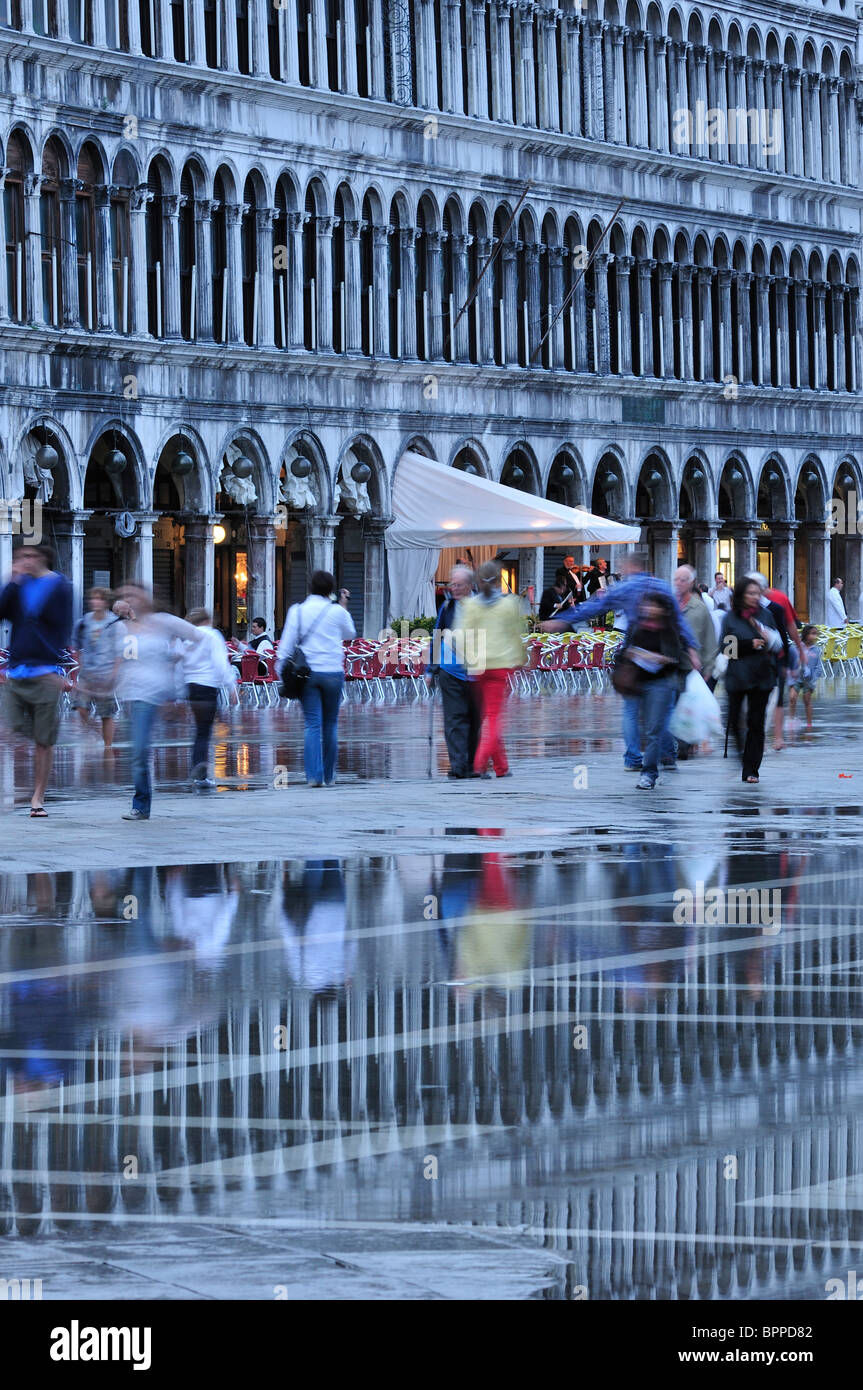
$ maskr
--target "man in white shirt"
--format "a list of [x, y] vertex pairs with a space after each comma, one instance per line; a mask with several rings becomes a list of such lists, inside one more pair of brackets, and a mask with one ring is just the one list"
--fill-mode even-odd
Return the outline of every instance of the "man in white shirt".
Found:
[[728, 585], [722, 572], [716, 572], [714, 578], [714, 586], [709, 590], [709, 594], [713, 601], [716, 608], [725, 612], [730, 611], [732, 599], [732, 591]]
[[831, 627], [844, 627], [849, 622], [842, 596], [844, 584], [842, 578], [836, 578], [827, 594], [827, 607], [826, 624]]
[[186, 647], [183, 654], [184, 672], [190, 706], [195, 721], [196, 731], [191, 758], [190, 780], [198, 792], [211, 791], [216, 784], [209, 776], [210, 737], [216, 714], [220, 688], [235, 682], [235, 673], [229, 660], [227, 645], [221, 633], [212, 626], [212, 616], [206, 609], [194, 609], [187, 616], [187, 621], [198, 630], [201, 638], [195, 647]]

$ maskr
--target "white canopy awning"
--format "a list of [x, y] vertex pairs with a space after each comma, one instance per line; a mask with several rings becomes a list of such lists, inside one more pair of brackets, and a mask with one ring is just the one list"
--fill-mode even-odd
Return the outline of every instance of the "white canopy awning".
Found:
[[501, 550], [540, 545], [609, 545], [639, 541], [640, 529], [600, 517], [579, 508], [571, 508], [447, 466], [413, 452], [405, 452], [396, 468], [393, 487], [393, 523], [385, 533], [386, 550], [422, 547], [498, 544]]
[[540, 546], [610, 545], [638, 542], [641, 529], [602, 518], [580, 508], [570, 508], [436, 462], [410, 450], [401, 457], [395, 472], [392, 499], [394, 522], [385, 532], [390, 592], [390, 616], [410, 618], [434, 613], [434, 578], [439, 550], [448, 547], [495, 545], [501, 550]]

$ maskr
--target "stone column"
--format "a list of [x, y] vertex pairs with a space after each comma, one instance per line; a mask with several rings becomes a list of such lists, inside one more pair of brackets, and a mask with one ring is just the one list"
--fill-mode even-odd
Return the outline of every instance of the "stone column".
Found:
[[221, 31], [221, 69], [235, 73], [238, 73], [238, 48], [237, 41], [236, 8], [233, 0], [216, 0], [217, 8], [217, 16], [216, 21]]
[[808, 132], [809, 166], [805, 174], [821, 182], [823, 174], [820, 110], [820, 91], [821, 79], [819, 73], [807, 72], [804, 75], [806, 85], [805, 89], [806, 95], [805, 125]]
[[834, 391], [846, 391], [846, 366], [844, 312], [844, 297], [848, 287], [843, 284], [832, 284], [830, 288], [832, 312], [834, 376]]
[[654, 82], [651, 97], [651, 147], [662, 152], [669, 152], [669, 106], [666, 56], [668, 45], [667, 36], [647, 34], [648, 52], [648, 70], [654, 74]]
[[164, 223], [164, 258], [162, 287], [164, 312], [163, 334], [166, 339], [178, 339], [181, 335], [179, 223], [180, 199], [178, 195], [163, 195], [162, 203]]
[[681, 366], [681, 379], [688, 380], [694, 379], [692, 302], [691, 284], [695, 266], [691, 264], [680, 264], [678, 269], [679, 305], [680, 310], [679, 331], [679, 347]]
[[733, 360], [732, 341], [733, 323], [731, 293], [732, 271], [726, 268], [719, 268], [718, 273], [719, 311], [718, 337], [719, 343], [719, 360], [716, 366], [716, 376], [720, 382], [733, 372]]
[[495, 113], [497, 119], [506, 122], [514, 122], [514, 116], [512, 98], [511, 65], [513, 61], [511, 16], [513, 7], [509, 0], [497, 0], [496, 7], [498, 44], [497, 55], [497, 88], [499, 99], [499, 108]]
[[808, 291], [810, 283], [808, 280], [794, 280], [793, 289], [795, 305], [795, 341], [790, 346], [799, 365], [797, 375], [799, 387], [808, 387], [810, 383], [808, 325]]
[[518, 69], [516, 73], [517, 122], [531, 128], [537, 126], [537, 111], [534, 64], [533, 19], [536, 7], [534, 0], [519, 0], [518, 11], [519, 20]]
[[[542, 334], [539, 330], [540, 318], [540, 288], [539, 263], [540, 247], [536, 244], [529, 244], [524, 247], [527, 288], [527, 326], [525, 334], [525, 366], [530, 368], [532, 355]], [[538, 361], [532, 365], [537, 366], [542, 364]], [[524, 313], [520, 306], [520, 312]]]
[[756, 571], [757, 540], [756, 528], [752, 525], [736, 523], [730, 523], [725, 527], [734, 540], [734, 571], [735, 581], [744, 575]]
[[324, 215], [316, 217], [316, 239], [317, 253], [316, 276], [316, 334], [317, 352], [332, 352], [332, 246], [333, 217]]
[[384, 629], [388, 615], [385, 610], [385, 558], [384, 537], [386, 529], [392, 524], [393, 518], [366, 517], [364, 524], [364, 637], [375, 638]]
[[831, 171], [832, 181], [838, 183], [842, 181], [841, 167], [840, 138], [841, 129], [840, 125], [839, 96], [840, 84], [838, 78], [834, 76], [828, 82], [828, 128], [831, 151]]
[[316, 570], [323, 570], [330, 573], [334, 573], [334, 538], [341, 519], [339, 515], [316, 516], [307, 514], [304, 518], [305, 528], [307, 567], [309, 575]]
[[485, 24], [486, 0], [464, 0], [470, 7], [467, 17], [468, 22], [469, 61], [468, 68], [469, 92], [468, 113], [482, 119], [488, 119], [489, 102], [486, 61]]
[[416, 282], [416, 254], [415, 250], [416, 232], [413, 228], [400, 229], [399, 236], [401, 298], [401, 321], [402, 359], [417, 360], [416, 310], [415, 286]]
[[653, 562], [653, 573], [660, 579], [670, 584], [677, 565], [679, 525], [676, 521], [664, 520], [650, 520], [646, 524], [650, 540]]
[[289, 211], [286, 219], [288, 232], [289, 254], [288, 305], [288, 324], [289, 346], [291, 350], [302, 350], [304, 346], [304, 313], [302, 228], [309, 215], [301, 211]]
[[[345, 326], [346, 352], [358, 355], [362, 350], [361, 309], [361, 263], [360, 222], [356, 220], [344, 220], [345, 242]], [[404, 294], [402, 298], [404, 308]]]
[[827, 594], [831, 581], [830, 569], [831, 565], [830, 545], [831, 533], [824, 530], [822, 525], [815, 523], [804, 526], [804, 535], [808, 545], [808, 621], [814, 623], [825, 623], [827, 619]]
[[856, 532], [847, 536], [845, 542], [845, 566], [844, 581], [843, 597], [848, 615], [858, 622], [863, 614], [861, 610], [861, 599], [863, 599], [863, 572], [861, 572], [861, 547], [863, 547], [863, 537]]
[[442, 63], [444, 90], [444, 109], [449, 112], [460, 113], [464, 111], [464, 98], [460, 55], [461, 51], [460, 14], [461, 0], [441, 0], [441, 20], [445, 31], [442, 35]]
[[[41, 229], [40, 188], [43, 180], [41, 175], [29, 173], [24, 176], [24, 251], [23, 274], [25, 282], [26, 322], [33, 323], [40, 321], [42, 317], [41, 260]], [[95, 250], [98, 265], [98, 241]], [[98, 302], [95, 308], [98, 323]]]
[[134, 580], [149, 591], [153, 589], [153, 528], [160, 518], [160, 513], [143, 511], [133, 513], [138, 527], [134, 545], [135, 565]]
[[276, 209], [261, 209], [256, 211], [256, 256], [258, 276], [258, 307], [257, 346], [266, 349], [275, 348], [274, 305], [273, 238], [273, 225], [276, 214]]
[[386, 100], [385, 85], [385, 51], [382, 0], [369, 0], [370, 38], [372, 49], [372, 65], [373, 97], [378, 100]]
[[[187, 42], [190, 63], [195, 66], [206, 67], [206, 52], [204, 11], [204, 0], [190, 0], [189, 8], [191, 19], [190, 31]], [[137, 10], [136, 5], [129, 5], [129, 11]]]
[[[490, 268], [480, 280], [475, 300], [465, 317], [472, 316], [476, 325], [479, 363], [483, 364], [492, 363], [494, 359], [494, 328], [497, 309], [494, 303], [493, 272]], [[486, 263], [493, 249], [493, 242], [487, 238], [478, 238], [477, 243], [477, 264], [480, 271]]]
[[558, 246], [548, 247], [546, 254], [549, 258], [549, 320], [541, 324], [541, 336], [547, 332], [551, 322], [558, 316], [551, 330], [548, 340], [550, 351], [550, 364], [553, 369], [562, 370], [565, 364], [565, 352], [564, 331], [568, 315], [559, 312], [564, 298], [563, 281], [563, 262], [564, 248]]
[[652, 298], [652, 274], [657, 264], [653, 259], [638, 259], [636, 266], [638, 281], [638, 339], [640, 348], [639, 355], [639, 375], [652, 377], [655, 373], [653, 331]]
[[810, 382], [813, 389], [824, 389], [827, 383], [826, 372], [826, 324], [825, 303], [827, 288], [827, 283], [823, 281], [812, 281], [812, 289], [814, 300], [814, 311], [813, 318], [815, 379]]
[[590, 19], [583, 30], [587, 41], [587, 49], [584, 62], [585, 119], [586, 127], [585, 134], [596, 140], [604, 140], [606, 136], [606, 128], [610, 129], [610, 117], [607, 125], [606, 120], [603, 75], [603, 22], [598, 19]]
[[595, 347], [594, 358], [595, 370], [601, 374], [609, 374], [611, 369], [608, 285], [609, 264], [612, 258], [608, 253], [599, 252], [593, 259], [595, 294], [594, 314], [596, 320], [588, 323], [588, 332], [592, 334]]
[[849, 303], [851, 370], [851, 390], [857, 393], [860, 389], [860, 339], [859, 316], [859, 288], [853, 285], [848, 287]]
[[614, 260], [614, 270], [616, 277], [617, 301], [617, 322], [618, 372], [622, 375], [631, 375], [633, 368], [632, 361], [631, 338], [632, 311], [630, 285], [630, 273], [635, 261], [632, 257], [615, 255]]
[[799, 69], [785, 69], [784, 96], [785, 100], [786, 164], [786, 171], [796, 176], [802, 176], [803, 170], [801, 118], [802, 114], [801, 101], [801, 73]]
[[184, 602], [186, 611], [195, 607], [203, 607], [212, 612], [214, 607], [214, 552], [213, 527], [221, 518], [217, 516], [193, 515], [186, 514], [177, 518], [183, 522], [184, 530], [185, 591]]
[[[741, 55], [731, 55], [730, 59], [734, 94], [733, 109], [737, 112], [745, 111], [747, 106], [746, 95], [746, 59]], [[748, 126], [745, 120], [741, 120], [738, 115], [735, 121], [734, 162], [740, 166], [747, 166], [749, 162], [748, 137]], [[729, 146], [731, 142], [729, 130]]]
[[[723, 109], [721, 102], [721, 92], [724, 88], [724, 69], [720, 72], [717, 60], [725, 56], [710, 47], [707, 51], [706, 78], [708, 96], [707, 101], [708, 109], [715, 110]], [[717, 161], [726, 159], [725, 150], [716, 139], [711, 139], [707, 151], [709, 158]]]
[[713, 342], [713, 325], [712, 282], [716, 269], [711, 266], [702, 266], [697, 268], [697, 289], [699, 312], [698, 333], [700, 381], [714, 381]]
[[280, 35], [280, 47], [281, 69], [284, 81], [291, 85], [299, 85], [299, 38], [297, 8], [295, 4], [288, 4], [278, 11], [278, 16]]
[[[689, 86], [687, 78], [687, 59], [690, 46], [685, 41], [673, 41], [672, 49], [675, 83], [673, 110], [691, 109]], [[672, 144], [672, 151], [683, 156], [688, 156], [695, 152], [693, 146], [687, 139], [682, 139], [676, 144]]]
[[[60, 185], [61, 241], [59, 270], [62, 281], [63, 327], [75, 327], [80, 325], [78, 294], [77, 263], [75, 237], [75, 213], [76, 191], [81, 185], [77, 179], [64, 179]], [[0, 317], [5, 318], [7, 314], [6, 303], [7, 283], [4, 273], [0, 287], [3, 303]], [[130, 304], [130, 321], [134, 318]], [[3, 231], [4, 240], [0, 244], [5, 245], [5, 231]]]
[[718, 521], [707, 521], [694, 523], [691, 529], [694, 550], [693, 567], [695, 568], [698, 582], [712, 585], [717, 563]]
[[758, 364], [758, 385], [770, 385], [770, 354], [769, 333], [770, 329], [769, 310], [769, 287], [773, 278], [768, 275], [758, 275], [755, 277], [758, 321], [757, 326], [756, 349], [756, 360]]
[[54, 517], [54, 538], [56, 543], [58, 571], [63, 574], [71, 581], [73, 592], [73, 612], [76, 617], [83, 613], [84, 601], [84, 546], [85, 524], [93, 512], [81, 510], [72, 510], [56, 513]]
[[[566, 76], [558, 71], [556, 32], [558, 23], [561, 19], [561, 11], [556, 8], [549, 9], [539, 6], [541, 52], [539, 89], [537, 94], [539, 124], [542, 129], [561, 130], [561, 115], [559, 101], [559, 79], [562, 88]], [[564, 50], [566, 41], [565, 32], [562, 32], [561, 52], [565, 62]]]
[[211, 218], [214, 205], [212, 200], [195, 198], [194, 204], [195, 236], [195, 262], [197, 270], [195, 317], [195, 341], [213, 342], [212, 309], [213, 305], [212, 284], [213, 275], [212, 262], [212, 235]]
[[563, 69], [561, 87], [561, 130], [566, 134], [581, 135], [581, 69], [579, 45], [581, 22], [576, 11], [564, 11], [560, 20], [562, 27], [562, 41], [561, 48]]
[[508, 366], [517, 366], [519, 361], [518, 348], [518, 315], [519, 311], [517, 291], [517, 246], [513, 241], [506, 241], [501, 254], [503, 265], [504, 333], [504, 363]]
[[790, 383], [788, 292], [791, 282], [787, 277], [777, 276], [774, 280], [776, 300], [776, 361], [777, 367], [776, 386], [783, 387]]
[[[702, 45], [695, 45], [693, 49], [695, 81], [695, 98], [693, 114], [695, 125], [694, 133], [695, 147], [694, 153], [701, 158], [708, 158], [708, 149], [706, 141], [706, 112], [708, 108], [707, 81], [707, 68], [709, 49]], [[697, 118], [699, 110], [703, 115]]]
[[416, 84], [417, 104], [419, 108], [428, 110], [438, 107], [437, 94], [436, 53], [434, 27], [434, 7], [433, 0], [419, 0], [416, 11], [417, 23]]
[[385, 225], [374, 225], [372, 229], [373, 245], [373, 292], [374, 314], [372, 352], [376, 356], [389, 356], [389, 309], [387, 256], [389, 227]]
[[673, 304], [672, 286], [673, 263], [660, 263], [658, 267], [659, 281], [659, 360], [657, 364], [660, 376], [664, 378], [673, 378], [675, 357]]
[[132, 253], [132, 303], [130, 307], [130, 314], [132, 331], [141, 335], [148, 335], [147, 255], [146, 250], [146, 209], [153, 196], [145, 184], [141, 184], [133, 192], [130, 199], [131, 243]]
[[275, 565], [276, 531], [274, 517], [249, 514], [247, 518], [247, 535], [249, 590], [248, 602], [250, 615], [259, 615], [265, 617], [268, 631], [274, 631], [275, 615]]
[[[452, 326], [467, 298], [468, 290], [468, 264], [467, 259], [468, 237], [452, 235], [451, 240], [453, 255], [453, 319], [449, 329], [452, 335]], [[456, 360], [464, 362], [469, 361], [469, 315], [473, 310], [468, 310], [460, 319], [456, 328], [454, 347]]]
[[235, 205], [225, 204], [226, 222], [226, 264], [225, 289], [227, 296], [227, 344], [243, 343], [242, 286], [242, 259], [241, 228], [245, 205]]
[[624, 56], [624, 36], [626, 31], [623, 26], [615, 25], [611, 27], [612, 79], [609, 95], [612, 103], [613, 125], [613, 140], [618, 143], [626, 143], [626, 113], [624, 107], [626, 92]]
[[440, 361], [443, 355], [442, 310], [442, 236], [439, 230], [426, 232], [427, 250], [427, 281], [429, 301], [429, 323], [430, 353], [427, 346], [427, 355], [429, 360]]
[[794, 572], [794, 536], [797, 523], [781, 520], [777, 521], [771, 520], [770, 524], [772, 541], [773, 573], [773, 587], [792, 596], [793, 604]]
[[326, 0], [312, 0], [311, 12], [312, 30], [312, 47], [314, 55], [314, 71], [312, 75], [312, 84], [320, 90], [329, 90], [328, 75], [327, 28]]

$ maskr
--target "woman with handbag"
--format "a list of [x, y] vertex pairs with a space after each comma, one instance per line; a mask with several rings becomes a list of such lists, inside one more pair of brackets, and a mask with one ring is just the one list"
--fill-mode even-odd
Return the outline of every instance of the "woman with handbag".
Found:
[[[742, 758], [742, 781], [757, 784], [764, 748], [766, 711], [771, 691], [778, 681], [777, 658], [782, 649], [782, 641], [769, 608], [763, 603], [760, 583], [754, 578], [742, 578], [734, 585], [730, 609], [723, 621], [720, 651], [727, 659], [724, 682], [728, 698], [727, 728], [732, 731]], [[745, 740], [742, 733], [742, 713], [744, 700], [747, 706]]]
[[309, 597], [290, 609], [277, 654], [276, 671], [281, 678], [283, 694], [301, 701], [305, 723], [304, 764], [307, 785], [314, 787], [334, 785], [338, 749], [337, 726], [344, 681], [344, 642], [356, 637], [356, 629], [347, 608], [349, 592], [342, 588], [337, 602], [332, 601], [336, 583], [332, 574], [318, 570], [312, 574]]
[[638, 719], [643, 747], [641, 777], [636, 785], [638, 790], [652, 790], [656, 784], [663, 738], [671, 713], [686, 655], [679, 633], [678, 619], [672, 599], [660, 591], [648, 591], [639, 606], [635, 620], [627, 634], [626, 643], [615, 660], [613, 683], [619, 693], [638, 700]]

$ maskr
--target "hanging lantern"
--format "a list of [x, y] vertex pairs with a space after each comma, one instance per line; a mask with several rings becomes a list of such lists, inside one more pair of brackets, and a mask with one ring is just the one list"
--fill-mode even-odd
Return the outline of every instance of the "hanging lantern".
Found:
[[178, 477], [184, 477], [189, 475], [194, 469], [194, 461], [191, 455], [184, 450], [180, 450], [176, 455], [171, 466], [171, 470], [174, 475]]
[[743, 481], [743, 475], [740, 469], [734, 468], [731, 472], [730, 477], [730, 481], [735, 484], [737, 484]]
[[849, 472], [845, 472], [839, 480], [839, 486], [844, 490], [848, 490], [854, 486], [854, 478]]
[[290, 471], [296, 478], [301, 479], [307, 478], [312, 473], [312, 465], [310, 461], [301, 455], [297, 455], [290, 464]]
[[805, 473], [803, 480], [806, 485], [811, 487], [817, 484], [818, 480], [817, 474], [811, 469]]
[[573, 480], [575, 475], [573, 470], [567, 463], [560, 469], [559, 476], [560, 481], [564, 483], [568, 483]]
[[248, 457], [241, 455], [235, 460], [231, 466], [235, 476], [241, 479], [248, 479], [252, 474], [254, 470], [254, 466], [252, 461]]
[[360, 485], [365, 484], [371, 479], [371, 469], [366, 463], [359, 461], [352, 467], [350, 475], [353, 480]]
[[104, 467], [109, 474], [116, 476], [123, 472], [126, 466], [127, 461], [125, 455], [116, 448], [109, 452], [104, 461]]
[[662, 481], [662, 475], [657, 469], [652, 469], [646, 480], [646, 486], [651, 489], [658, 487]]
[[471, 462], [467, 462], [460, 471], [473, 476], [478, 476], [478, 468]]
[[54, 471], [58, 466], [60, 461], [58, 452], [51, 444], [43, 444], [37, 451], [35, 457], [35, 462], [37, 467], [42, 470], [49, 471]]
[[524, 479], [524, 470], [516, 463], [509, 471], [509, 481], [510, 485], [519, 485]]
[[777, 485], [780, 481], [780, 475], [775, 469], [771, 469], [766, 476], [767, 485], [772, 487]]
[[700, 468], [696, 467], [692, 471], [690, 475], [690, 482], [697, 483], [704, 479], [704, 473]]
[[612, 490], [617, 486], [618, 480], [617, 475], [611, 471], [607, 471], [604, 475], [601, 481], [601, 486], [604, 492], [608, 492]]

